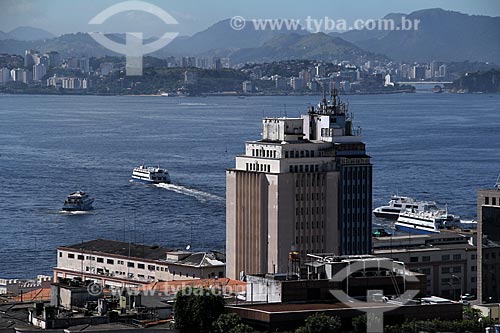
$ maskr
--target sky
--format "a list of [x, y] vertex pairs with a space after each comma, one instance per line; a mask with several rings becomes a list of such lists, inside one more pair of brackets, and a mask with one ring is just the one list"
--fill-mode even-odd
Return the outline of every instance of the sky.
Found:
[[96, 31], [109, 32], [142, 32], [147, 36], [159, 36], [168, 31], [178, 32], [182, 35], [191, 35], [207, 28], [218, 21], [240, 15], [246, 19], [304, 19], [308, 16], [317, 20], [327, 16], [331, 19], [343, 19], [349, 22], [359, 19], [378, 19], [389, 13], [410, 13], [417, 10], [437, 7], [469, 14], [495, 16], [500, 16], [500, 0], [317, 0], [313, 1], [295, 0], [252, 0], [248, 1], [226, 0], [150, 0], [147, 1], [160, 7], [178, 21], [177, 25], [168, 27], [157, 17], [151, 14], [136, 11], [117, 14], [107, 20], [98, 28], [87, 23], [103, 10], [112, 5], [123, 2], [123, 0], [0, 0], [0, 31], [7, 32], [19, 26], [30, 26], [46, 30], [55, 35], [67, 33]]

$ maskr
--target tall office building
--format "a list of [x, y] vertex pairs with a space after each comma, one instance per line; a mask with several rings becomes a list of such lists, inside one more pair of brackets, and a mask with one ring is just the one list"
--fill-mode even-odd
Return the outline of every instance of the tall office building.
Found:
[[33, 66], [33, 80], [36, 81], [41, 81], [43, 77], [47, 74], [47, 66], [43, 64], [38, 64]]
[[500, 176], [494, 189], [484, 189], [478, 190], [477, 209], [478, 224], [477, 243], [477, 294], [479, 303], [488, 302], [500, 302], [500, 252], [496, 251], [500, 246]]
[[296, 260], [305, 261], [307, 253], [366, 254], [371, 252], [372, 165], [365, 151], [365, 145], [361, 140], [359, 129], [354, 129], [345, 103], [340, 102], [335, 90], [329, 102], [324, 98], [317, 108], [311, 107], [308, 113], [298, 118], [263, 118], [262, 140], [246, 142], [245, 154], [236, 157], [236, 167], [226, 171], [226, 235], [227, 277], [238, 278], [245, 274], [296, 272], [297, 266]]

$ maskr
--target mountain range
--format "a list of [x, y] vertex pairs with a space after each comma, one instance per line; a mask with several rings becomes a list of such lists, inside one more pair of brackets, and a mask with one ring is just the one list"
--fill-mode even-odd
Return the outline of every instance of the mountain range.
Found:
[[[401, 18], [420, 21], [418, 30], [405, 31], [401, 29], [392, 31], [370, 30], [353, 30], [341, 33], [335, 32], [329, 34], [319, 33], [314, 34], [300, 29], [295, 31], [277, 30], [255, 30], [249, 23], [240, 31], [231, 29], [229, 20], [223, 20], [192, 36], [180, 36], [164, 48], [151, 55], [162, 58], [170, 56], [229, 57], [233, 64], [249, 62], [261, 62], [294, 59], [323, 60], [357, 60], [370, 59], [426, 62], [434, 60], [439, 61], [479, 61], [500, 64], [500, 39], [498, 35], [500, 28], [500, 17], [470, 15], [435, 8], [417, 11], [409, 14], [395, 13], [386, 15], [384, 19], [392, 18], [400, 28]], [[117, 55], [96, 43], [87, 33], [68, 34], [58, 37], [50, 38], [50, 33], [36, 28], [22, 27], [8, 33], [0, 33], [0, 53], [24, 54], [24, 49], [34, 49], [44, 52], [56, 50], [64, 56], [94, 56]], [[123, 35], [115, 34], [112, 39], [123, 40]]]
[[10, 39], [14, 40], [23, 41], [29, 41], [40, 40], [51, 39], [55, 37], [54, 35], [47, 31], [42, 29], [31, 27], [26, 26], [22, 26], [14, 29], [8, 32], [0, 31], [0, 40]]
[[435, 8], [417, 11], [405, 16], [407, 20], [420, 20], [418, 30], [404, 31], [400, 29], [381, 34], [380, 31], [361, 31], [365, 33], [364, 38], [360, 38], [360, 32], [345, 32], [341, 37], [354, 43], [359, 47], [372, 52], [384, 54], [395, 60], [420, 61], [430, 61], [434, 60], [447, 61], [478, 61], [500, 63], [500, 17], [493, 17], [464, 14], [457, 12]]

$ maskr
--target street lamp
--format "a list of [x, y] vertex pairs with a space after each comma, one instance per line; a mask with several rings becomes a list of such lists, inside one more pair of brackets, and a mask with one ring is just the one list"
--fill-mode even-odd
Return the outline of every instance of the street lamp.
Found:
[[456, 279], [458, 281], [460, 288], [460, 297], [462, 296], [463, 292], [461, 280], [461, 278], [455, 275], [451, 275], [451, 277]]

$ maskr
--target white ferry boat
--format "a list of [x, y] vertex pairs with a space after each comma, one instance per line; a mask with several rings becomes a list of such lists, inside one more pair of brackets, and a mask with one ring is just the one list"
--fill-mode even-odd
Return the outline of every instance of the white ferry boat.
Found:
[[414, 210], [419, 212], [426, 211], [437, 211], [438, 207], [434, 201], [418, 201], [411, 197], [401, 196], [397, 195], [393, 195], [391, 199], [386, 206], [377, 207], [373, 210], [373, 214], [377, 217], [396, 220], [398, 219], [399, 215], [407, 210]]
[[431, 233], [440, 233], [439, 229], [443, 229], [449, 221], [459, 219], [459, 218], [447, 213], [448, 212], [445, 210], [425, 211], [407, 210], [400, 214], [395, 224], [395, 228], [398, 230], [410, 233], [426, 234]]
[[151, 184], [167, 183], [168, 185], [170, 182], [170, 178], [168, 170], [157, 167], [148, 167], [144, 165], [139, 166], [133, 169], [132, 178], [135, 181]]
[[86, 193], [82, 191], [77, 191], [70, 194], [66, 199], [62, 208], [63, 210], [68, 211], [85, 211], [93, 209], [92, 205], [95, 199], [91, 197]]

